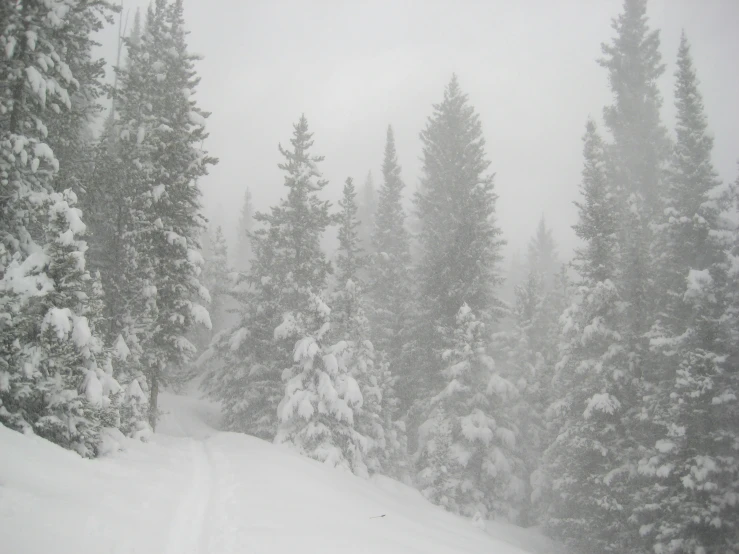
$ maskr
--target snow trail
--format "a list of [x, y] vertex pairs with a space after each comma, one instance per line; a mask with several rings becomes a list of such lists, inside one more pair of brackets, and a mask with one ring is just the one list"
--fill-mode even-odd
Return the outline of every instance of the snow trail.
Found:
[[190, 439], [191, 464], [190, 481], [189, 487], [177, 506], [170, 525], [166, 554], [198, 554], [208, 551], [203, 548], [207, 536], [204, 532], [205, 520], [211, 504], [210, 500], [213, 493], [213, 467], [208, 450], [207, 439], [202, 440]]

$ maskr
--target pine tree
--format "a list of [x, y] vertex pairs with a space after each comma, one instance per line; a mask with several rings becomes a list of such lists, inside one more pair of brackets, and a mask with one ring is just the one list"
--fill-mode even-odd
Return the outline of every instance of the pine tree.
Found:
[[724, 324], [727, 309], [725, 292], [730, 285], [718, 218], [720, 209], [719, 183], [711, 161], [713, 140], [707, 131], [707, 122], [687, 39], [683, 33], [678, 53], [675, 93], [677, 112], [677, 137], [666, 194], [664, 218], [657, 239], [659, 256], [660, 310], [650, 335], [650, 345], [654, 354], [649, 377], [650, 393], [645, 399], [651, 443], [640, 461], [639, 471], [644, 477], [636, 508], [641, 523], [640, 532], [650, 550], [658, 551], [673, 548], [676, 543], [684, 552], [739, 552], [738, 508], [726, 495], [738, 492], [739, 466], [736, 460], [737, 422], [722, 417], [736, 402], [735, 392], [724, 366], [730, 343]]
[[[0, 131], [0, 376], [0, 421], [14, 429], [35, 432], [86, 457], [97, 454], [102, 426], [117, 421], [108, 411], [110, 401], [97, 373], [104, 365], [105, 353], [95, 328], [97, 316], [93, 280], [85, 268], [85, 243], [79, 238], [86, 231], [74, 191], [54, 192], [61, 165], [48, 144], [62, 145], [72, 134], [64, 138], [54, 124], [71, 111], [74, 95], [82, 92], [82, 84], [95, 86], [95, 76], [81, 74], [78, 81], [72, 72], [86, 66], [91, 34], [110, 11], [110, 6], [102, 2], [91, 5], [60, 6], [55, 3], [21, 3], [0, 5], [0, 19], [4, 22], [0, 38], [5, 53], [0, 69], [4, 86], [0, 95], [0, 108], [4, 122]], [[74, 36], [63, 31], [74, 25]], [[58, 186], [67, 185], [62, 179]]]
[[202, 234], [200, 241], [203, 260], [203, 267], [199, 282], [208, 290], [209, 301], [208, 310], [212, 324], [210, 329], [200, 327], [192, 329], [190, 339], [199, 351], [202, 352], [207, 349], [214, 335], [225, 328], [225, 323], [227, 296], [230, 291], [230, 283], [227, 247], [221, 226], [217, 225], [214, 230], [210, 228]]
[[616, 35], [611, 44], [602, 44], [604, 56], [599, 62], [608, 72], [614, 103], [604, 109], [605, 124], [613, 137], [613, 143], [608, 146], [609, 179], [613, 180], [613, 193], [620, 197], [619, 205], [621, 225], [619, 241], [623, 269], [619, 278], [623, 300], [627, 302], [628, 342], [635, 373], [641, 372], [646, 349], [645, 333], [649, 330], [649, 315], [654, 308], [650, 301], [654, 298], [651, 259], [653, 236], [650, 224], [662, 210], [665, 168], [669, 153], [670, 144], [660, 120], [661, 97], [657, 81], [664, 71], [659, 50], [660, 40], [658, 31], [649, 29], [646, 13], [647, 0], [624, 0], [623, 11], [612, 23]]
[[434, 106], [434, 112], [421, 135], [423, 146], [423, 175], [415, 199], [421, 227], [420, 235], [421, 259], [417, 268], [419, 293], [415, 333], [416, 367], [425, 375], [416, 377], [415, 389], [420, 390], [430, 386], [432, 390], [441, 388], [438, 354], [449, 346], [442, 330], [456, 327], [455, 317], [460, 306], [466, 303], [483, 322], [494, 320], [498, 302], [494, 290], [502, 282], [497, 271], [502, 243], [500, 232], [494, 221], [496, 196], [492, 175], [486, 173], [490, 163], [486, 158], [480, 121], [466, 95], [461, 92], [455, 75], [445, 90], [443, 102]]
[[347, 286], [355, 288], [361, 286], [360, 277], [360, 272], [366, 262], [360, 246], [358, 229], [360, 225], [357, 216], [356, 191], [352, 180], [349, 176], [345, 182], [342, 199], [339, 203], [340, 211], [338, 215], [338, 232], [339, 246], [336, 259], [336, 291], [332, 297], [332, 302], [334, 310], [333, 326], [337, 336], [343, 336], [348, 330], [348, 324], [354, 315], [353, 309], [354, 305], [350, 299], [351, 293], [346, 291]]
[[554, 423], [554, 439], [544, 455], [545, 485], [538, 483], [546, 503], [545, 523], [549, 532], [579, 552], [616, 552], [628, 550], [633, 541], [626, 521], [630, 494], [629, 479], [634, 470], [631, 452], [636, 446], [624, 424], [626, 409], [635, 402], [629, 374], [628, 351], [621, 333], [624, 315], [616, 279], [619, 256], [618, 243], [618, 217], [613, 205], [616, 199], [607, 170], [604, 147], [593, 122], [589, 120], [584, 138], [584, 164], [581, 189], [583, 201], [578, 203], [579, 221], [573, 228], [586, 245], [576, 252], [575, 266], [580, 274], [580, 281], [572, 303], [562, 316], [560, 359], [556, 366], [553, 384], [556, 398], [549, 410], [549, 417]]
[[207, 310], [192, 298], [208, 298], [198, 278], [203, 261], [199, 253], [199, 236], [206, 223], [200, 211], [197, 179], [207, 174], [207, 167], [217, 161], [201, 149], [201, 143], [207, 136], [204, 127], [207, 114], [197, 107], [192, 95], [199, 81], [194, 69], [195, 56], [188, 53], [181, 0], [169, 5], [159, 0], [149, 9], [145, 31], [138, 46], [129, 41], [129, 67], [119, 70], [122, 153], [129, 182], [125, 184], [130, 213], [126, 232], [140, 275], [133, 281], [142, 285], [136, 292], [146, 299], [148, 316], [143, 333], [139, 332], [141, 351], [139, 359], [146, 373], [150, 395], [150, 423], [154, 428], [158, 416], [157, 399], [160, 387], [187, 365], [196, 349], [185, 337], [193, 324], [211, 325]]
[[330, 310], [318, 296], [311, 294], [309, 308], [301, 313], [286, 315], [285, 321], [275, 331], [275, 338], [286, 338], [303, 335], [296, 343], [294, 351], [294, 366], [286, 370], [283, 377], [286, 382], [285, 394], [277, 409], [279, 423], [275, 443], [289, 443], [302, 454], [334, 467], [345, 469], [363, 477], [368, 477], [368, 470], [363, 455], [369, 447], [368, 440], [355, 429], [355, 411], [362, 406], [363, 397], [358, 384], [349, 372], [343, 362], [343, 350], [347, 344], [343, 341], [329, 348], [324, 347], [323, 340], [330, 328]]
[[224, 425], [227, 429], [245, 432], [266, 439], [274, 439], [277, 427], [277, 407], [285, 392], [281, 379], [282, 372], [293, 365], [293, 346], [302, 336], [288, 334], [275, 338], [274, 330], [283, 323], [283, 315], [288, 313], [297, 318], [311, 309], [311, 298], [324, 290], [331, 267], [320, 247], [320, 240], [327, 226], [332, 223], [328, 202], [320, 200], [317, 195], [328, 183], [322, 179], [317, 165], [323, 158], [309, 153], [313, 142], [306, 118], [302, 116], [294, 128], [291, 150], [279, 146], [284, 162], [278, 165], [285, 173], [284, 184], [288, 189], [287, 197], [267, 213], [257, 213], [254, 220], [260, 224], [249, 236], [253, 250], [253, 258], [248, 273], [235, 288], [233, 295], [242, 305], [239, 323], [214, 339], [214, 349], [222, 363], [208, 374], [204, 383], [206, 390], [223, 404]]
[[[388, 126], [382, 169], [383, 183], [380, 189], [372, 243], [374, 254], [370, 265], [369, 286], [369, 294], [371, 309], [370, 319], [372, 330], [372, 341], [378, 351], [384, 352], [390, 365], [390, 369], [404, 381], [400, 388], [407, 387], [407, 376], [404, 372], [403, 348], [407, 338], [408, 313], [410, 294], [409, 267], [410, 263], [409, 244], [409, 235], [404, 226], [405, 216], [402, 204], [404, 184], [401, 178], [401, 168], [398, 163], [393, 130]], [[398, 390], [400, 396], [405, 396], [408, 391]]]
[[236, 269], [242, 272], [246, 272], [249, 267], [249, 263], [253, 255], [252, 249], [249, 237], [253, 225], [254, 209], [251, 192], [247, 186], [245, 193], [237, 229], [237, 247], [235, 265]]
[[397, 406], [393, 386], [395, 381], [382, 354], [378, 356], [370, 339], [369, 321], [365, 314], [365, 301], [363, 295], [361, 274], [367, 261], [361, 249], [358, 229], [360, 225], [357, 217], [356, 194], [352, 180], [348, 178], [344, 187], [339, 216], [339, 248], [337, 254], [337, 288], [332, 296], [333, 312], [332, 336], [338, 341], [346, 342], [341, 354], [343, 365], [356, 381], [363, 397], [362, 405], [355, 407], [354, 425], [357, 432], [367, 440], [362, 456], [369, 473], [381, 473], [401, 478], [407, 470], [404, 446], [404, 433], [394, 420], [397, 415]]
[[431, 400], [428, 420], [419, 428], [418, 482], [427, 498], [455, 512], [470, 516], [517, 518], [523, 491], [522, 464], [516, 451], [518, 430], [510, 415], [510, 403], [517, 395], [516, 387], [495, 371], [495, 363], [485, 352], [485, 327], [465, 304], [458, 311], [450, 348], [442, 354], [445, 367], [442, 373], [446, 383], [444, 389]]
[[529, 241], [528, 250], [527, 262], [529, 270], [538, 273], [543, 280], [543, 284], [548, 291], [553, 285], [554, 277], [559, 273], [561, 265], [558, 259], [556, 243], [553, 237], [551, 229], [547, 227], [544, 217], [542, 216], [538, 225], [535, 236]]

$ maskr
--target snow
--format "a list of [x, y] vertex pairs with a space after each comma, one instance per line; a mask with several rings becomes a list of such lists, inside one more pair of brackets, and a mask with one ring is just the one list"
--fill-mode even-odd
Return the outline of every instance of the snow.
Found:
[[214, 431], [217, 409], [201, 400], [163, 393], [160, 404], [165, 414], [158, 431], [147, 444], [115, 436], [110, 439], [125, 449], [97, 460], [85, 460], [38, 437], [21, 435], [0, 425], [0, 534], [3, 538], [3, 551], [30, 554], [96, 554], [107, 552], [122, 554], [222, 554], [252, 552], [263, 554], [290, 554], [299, 552], [388, 554], [413, 553], [436, 554], [540, 554], [556, 552], [552, 545], [538, 533], [502, 523], [469, 520], [449, 514], [427, 502], [418, 491], [380, 475], [368, 481], [301, 456], [291, 450], [246, 435]]
[[118, 360], [125, 361], [131, 353], [123, 337], [119, 334], [114, 344], [113, 349], [113, 354]]
[[165, 191], [165, 185], [161, 184], [157, 184], [159, 185], [155, 185], [152, 189], [152, 195], [154, 199], [154, 200], [158, 202]]
[[83, 317], [77, 317], [72, 332], [72, 338], [76, 345], [81, 348], [84, 348], [88, 346], [92, 338], [92, 334], [86, 317], [82, 316]]
[[607, 393], [596, 393], [587, 402], [587, 406], [583, 414], [583, 418], [588, 419], [592, 416], [594, 411], [602, 412], [610, 415], [616, 412], [621, 406], [619, 401], [611, 395]]
[[197, 324], [202, 325], [208, 330], [212, 329], [212, 324], [211, 319], [209, 313], [207, 309], [201, 305], [193, 303], [191, 307], [191, 313], [194, 320]]

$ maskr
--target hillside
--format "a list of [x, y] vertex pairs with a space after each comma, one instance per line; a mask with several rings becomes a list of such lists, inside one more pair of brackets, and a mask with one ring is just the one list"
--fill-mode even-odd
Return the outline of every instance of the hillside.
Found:
[[512, 554], [552, 552], [551, 547], [541, 536], [502, 524], [488, 523], [487, 533], [466, 520], [446, 513], [429, 503], [415, 490], [383, 477], [365, 481], [296, 455], [291, 451], [245, 435], [215, 431], [216, 411], [206, 403], [193, 398], [165, 395], [163, 405], [166, 414], [159, 432], [148, 445], [125, 440], [124, 451], [96, 460], [85, 460], [35, 436], [23, 436], [0, 425], [0, 532], [4, 552], [19, 554], [102, 554], [275, 553], [318, 552], [325, 553]]

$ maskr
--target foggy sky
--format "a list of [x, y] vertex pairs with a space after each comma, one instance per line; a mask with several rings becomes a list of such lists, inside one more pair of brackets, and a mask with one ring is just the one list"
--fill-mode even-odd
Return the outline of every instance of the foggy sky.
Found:
[[[496, 173], [498, 220], [510, 251], [524, 248], [543, 213], [567, 258], [576, 240], [570, 226], [577, 220], [573, 201], [578, 198], [583, 127], [589, 114], [602, 123], [602, 107], [611, 102], [606, 70], [597, 64], [603, 42], [612, 39], [611, 19], [621, 11], [622, 0], [589, 0], [391, 1], [184, 0], [190, 50], [204, 56], [197, 68], [202, 79], [197, 95], [199, 106], [209, 112], [207, 150], [221, 160], [201, 182], [207, 215], [222, 227], [232, 246], [245, 187], [249, 187], [259, 210], [266, 210], [285, 194], [277, 143], [288, 144], [294, 122], [305, 112], [315, 140], [314, 153], [326, 156], [320, 167], [329, 183], [324, 196], [337, 201], [345, 178], [351, 175], [360, 186], [371, 169], [379, 186], [386, 126], [393, 124], [402, 176], [410, 193], [419, 182], [421, 146], [418, 136], [454, 71], [481, 118], [491, 170]], [[714, 164], [723, 181], [735, 180], [739, 155], [739, 70], [739, 37], [736, 32], [739, 0], [650, 0], [650, 27], [661, 29], [661, 51], [666, 68], [662, 81], [664, 122], [671, 131], [674, 126], [673, 73], [681, 28], [688, 34], [712, 133], [715, 137]], [[116, 28], [110, 28], [100, 37], [107, 60], [114, 64]], [[124, 0], [124, 10], [144, 9], [148, 2]]]

